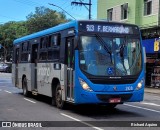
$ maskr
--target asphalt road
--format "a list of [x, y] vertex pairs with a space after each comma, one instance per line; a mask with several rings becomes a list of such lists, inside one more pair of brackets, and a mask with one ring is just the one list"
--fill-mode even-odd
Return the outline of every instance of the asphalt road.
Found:
[[[119, 129], [119, 130], [124, 129], [129, 129], [128, 124], [133, 125], [131, 129], [160, 129], [157, 127], [143, 127], [147, 122], [149, 126], [150, 125], [156, 126], [156, 121], [160, 121], [160, 100], [160, 95], [156, 94], [149, 93], [145, 93], [144, 101], [139, 103], [126, 103], [122, 105], [118, 105], [115, 109], [109, 110], [104, 106], [89, 105], [85, 106], [80, 106], [68, 105], [67, 110], [61, 110], [57, 108], [50, 105], [51, 100], [47, 97], [43, 96], [34, 97], [36, 96], [24, 97], [22, 94], [22, 90], [16, 88], [12, 85], [11, 80], [11, 74], [0, 73], [0, 121], [6, 122], [13, 121], [22, 121], [21, 124], [29, 121], [31, 122], [36, 121], [40, 124], [40, 121], [53, 121], [51, 122], [42, 122], [56, 127], [52, 127], [38, 128], [36, 129], [42, 129], [46, 130], [55, 129], [61, 130], [65, 129], [72, 130], [95, 130], [93, 129], [100, 130], [110, 129], [114, 130]], [[23, 128], [4, 128], [0, 127], [0, 130], [7, 129], [15, 130]], [[141, 125], [142, 126], [134, 127], [137, 125]], [[29, 129], [34, 129], [32, 128], [26, 128]], [[113, 127], [108, 127], [111, 125]]]

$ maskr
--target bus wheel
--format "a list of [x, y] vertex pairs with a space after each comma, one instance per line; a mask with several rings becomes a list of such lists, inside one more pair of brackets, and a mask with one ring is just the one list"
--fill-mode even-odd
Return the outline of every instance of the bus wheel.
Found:
[[24, 96], [28, 96], [28, 90], [27, 85], [27, 81], [26, 77], [25, 77], [22, 82], [23, 92], [23, 93]]
[[56, 88], [55, 97], [56, 106], [61, 109], [65, 108], [64, 107], [64, 101], [62, 99], [62, 91], [59, 83]]

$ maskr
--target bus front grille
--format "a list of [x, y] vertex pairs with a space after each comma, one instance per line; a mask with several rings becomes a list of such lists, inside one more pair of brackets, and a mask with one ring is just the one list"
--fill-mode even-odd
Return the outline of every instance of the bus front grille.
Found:
[[124, 102], [129, 100], [132, 96], [132, 94], [120, 94], [116, 95], [106, 94], [98, 94], [96, 95], [98, 99], [104, 102], [105, 102], [109, 103], [109, 99], [114, 98], [121, 98], [121, 102]]

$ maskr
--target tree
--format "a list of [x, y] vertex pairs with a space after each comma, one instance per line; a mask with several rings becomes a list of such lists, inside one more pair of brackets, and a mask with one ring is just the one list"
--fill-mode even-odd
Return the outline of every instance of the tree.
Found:
[[14, 39], [15, 41], [15, 39], [23, 36], [28, 34], [26, 27], [26, 23], [22, 21], [23, 22], [8, 22], [0, 26], [0, 44], [1, 44], [7, 48], [11, 47], [13, 42]]
[[68, 21], [70, 20], [67, 20], [65, 15], [63, 15], [65, 14], [61, 12], [57, 12], [45, 7], [41, 6], [42, 7], [36, 7], [35, 9], [35, 13], [30, 13], [27, 17], [27, 25], [26, 23], [28, 31], [30, 34], [36, 32], [52, 27], [57, 25], [61, 23], [63, 23]]
[[12, 55], [10, 54], [12, 53], [8, 53], [12, 51], [13, 41], [16, 39], [29, 34], [46, 29], [57, 25], [61, 23], [63, 23], [68, 21], [70, 21], [66, 19], [66, 17], [63, 12], [57, 12], [52, 10], [48, 8], [42, 7], [36, 7], [35, 9], [35, 13], [30, 13], [27, 17], [27, 21], [18, 21], [20, 22], [11, 21], [4, 24], [0, 24], [0, 43], [4, 48], [5, 46], [6, 51], [5, 52], [3, 48], [0, 49], [0, 58], [2, 58], [2, 56], [6, 58]]
[[0, 44], [4, 47], [0, 49], [1, 53], [1, 58], [7, 59], [6, 58], [10, 59], [7, 57], [11, 57], [11, 53], [10, 52], [12, 51], [13, 41], [17, 38], [21, 37], [28, 34], [26, 27], [26, 22], [20, 21], [22, 22], [16, 22], [10, 21], [12, 22], [8, 22], [2, 25], [0, 25]]

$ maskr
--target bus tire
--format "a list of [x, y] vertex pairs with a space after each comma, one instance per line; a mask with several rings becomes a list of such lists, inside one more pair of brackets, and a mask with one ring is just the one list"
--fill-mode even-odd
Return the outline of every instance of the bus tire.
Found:
[[64, 109], [65, 105], [65, 103], [62, 99], [62, 92], [60, 84], [58, 84], [56, 88], [55, 95], [55, 101], [57, 108]]
[[27, 80], [25, 76], [22, 82], [23, 94], [24, 96], [28, 96], [28, 93]]
[[52, 91], [51, 104], [52, 106], [56, 106], [55, 95], [54, 91], [55, 92], [52, 87]]

